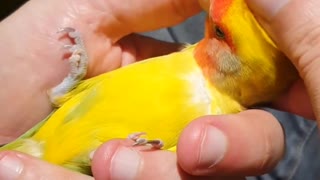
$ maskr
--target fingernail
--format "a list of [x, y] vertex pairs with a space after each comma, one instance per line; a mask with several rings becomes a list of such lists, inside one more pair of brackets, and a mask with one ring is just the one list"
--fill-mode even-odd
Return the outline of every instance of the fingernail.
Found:
[[6, 179], [11, 180], [18, 179], [20, 175], [22, 172], [23, 168], [23, 164], [19, 158], [18, 158], [14, 155], [4, 155], [0, 160], [0, 179]]
[[205, 133], [203, 137], [200, 149], [200, 166], [210, 168], [220, 162], [223, 158], [227, 149], [227, 139], [223, 132], [215, 127], [210, 126], [206, 128]]
[[96, 150], [94, 150], [90, 152], [89, 155], [90, 160], [93, 160], [94, 155]]
[[261, 16], [261, 18], [268, 20], [269, 20], [276, 15], [279, 11], [281, 9], [290, 1], [288, 0], [247, 0], [248, 5], [255, 13], [257, 15]]
[[136, 177], [138, 173], [141, 162], [141, 158], [140, 154], [136, 151], [128, 148], [122, 147], [116, 152], [111, 162], [111, 179], [121, 180], [125, 179], [127, 180], [136, 179]]

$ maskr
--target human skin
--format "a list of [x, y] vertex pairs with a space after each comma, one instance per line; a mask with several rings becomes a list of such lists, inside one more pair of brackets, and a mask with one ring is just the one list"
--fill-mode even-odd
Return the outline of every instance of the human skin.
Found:
[[198, 4], [193, 0], [186, 1], [180, 0], [162, 0], [151, 3], [147, 0], [130, 1], [104, 0], [89, 1], [81, 0], [60, 0], [56, 1], [44, 0], [31, 0], [20, 9], [0, 23], [0, 33], [1, 39], [0, 50], [1, 56], [0, 66], [1, 77], [0, 81], [3, 87], [0, 91], [0, 117], [1, 121], [0, 132], [0, 143], [6, 143], [21, 134], [48, 115], [52, 109], [46, 91], [56, 85], [66, 76], [69, 67], [67, 61], [63, 61], [68, 53], [61, 47], [65, 44], [70, 43], [67, 39], [56, 33], [59, 28], [67, 27], [73, 27], [81, 32], [90, 58], [88, 74], [88, 78], [120, 67], [135, 61], [150, 57], [169, 53], [178, 49], [179, 45], [157, 41], [135, 35], [125, 36], [132, 33], [148, 31], [176, 24], [200, 11]]
[[[89, 54], [93, 56], [89, 66], [89, 76], [93, 76], [107, 70], [117, 68], [124, 64], [151, 56], [170, 52], [177, 49], [177, 45], [171, 45], [160, 53], [146, 50], [144, 55], [132, 53], [139, 49], [140, 45], [136, 42], [130, 46], [123, 45], [134, 40], [129, 37], [122, 43], [117, 42], [121, 36], [134, 32], [139, 32], [171, 25], [177, 23], [199, 11], [195, 1], [175, 1], [177, 3], [185, 3], [184, 11], [177, 13], [177, 9], [172, 6], [163, 6], [159, 9], [150, 9], [149, 15], [156, 15], [160, 13], [177, 18], [170, 18], [170, 22], [159, 17], [158, 24], [140, 25], [138, 16], [126, 16], [126, 9], [119, 8], [112, 12], [116, 13], [121, 11], [125, 14], [110, 17], [111, 21], [104, 19], [96, 24], [95, 18], [108, 15], [101, 12], [106, 10], [103, 5], [115, 5], [116, 0], [105, 2], [101, 4], [91, 6], [87, 4], [79, 7], [80, 1], [75, 4], [62, 6], [60, 1], [51, 1], [47, 9], [35, 12], [40, 16], [35, 15], [27, 18], [48, 18], [53, 20], [44, 19], [41, 27], [38, 21], [29, 20], [31, 25], [25, 24], [21, 17], [31, 12], [34, 7], [40, 8], [48, 1], [32, 0], [30, 3], [0, 24], [0, 35], [7, 38], [0, 48], [4, 55], [3, 63], [0, 67], [17, 67], [15, 72], [5, 72], [4, 81], [8, 78], [12, 79], [8, 88], [0, 91], [6, 91], [13, 96], [20, 92], [24, 103], [8, 101], [22, 113], [11, 113], [7, 108], [3, 110], [4, 114], [9, 113], [6, 119], [16, 118], [0, 129], [3, 133], [3, 140], [8, 140], [21, 132], [48, 114], [51, 109], [45, 94], [46, 89], [59, 82], [67, 72], [67, 64], [56, 60], [64, 57], [64, 53], [59, 47], [68, 41], [57, 40], [58, 35], [51, 31], [55, 28], [68, 25], [76, 28], [83, 33]], [[144, 152], [130, 146], [126, 140], [113, 140], [102, 145], [95, 153], [93, 160], [93, 173], [97, 179], [143, 179], [154, 178], [179, 179], [194, 178], [198, 175], [205, 176], [223, 176], [227, 175], [233, 177], [215, 179], [242, 179], [247, 175], [256, 175], [264, 173], [273, 168], [283, 155], [284, 149], [284, 142], [283, 131], [277, 120], [269, 113], [259, 110], [249, 110], [238, 114], [222, 116], [209, 116], [200, 118], [191, 123], [182, 133], [179, 140], [177, 154], [164, 151], [154, 151]], [[319, 25], [319, 11], [320, 3], [315, 0], [300, 1], [296, 0], [247, 0], [249, 6], [274, 40], [293, 62], [297, 68], [303, 80], [296, 83], [288, 93], [274, 104], [276, 107], [308, 117], [318, 119], [320, 108], [318, 75], [319, 57], [317, 40], [320, 36]], [[0, 157], [0, 177], [17, 177], [21, 179], [45, 177], [51, 177], [55, 179], [62, 177], [91, 179], [82, 175], [51, 165], [28, 156], [13, 152], [1, 152]], [[120, 20], [128, 23], [136, 29], [123, 29], [123, 24], [116, 23]], [[213, 148], [226, 148], [223, 154], [211, 154]], [[57, 12], [65, 13], [62, 19], [56, 19]], [[74, 20], [80, 17], [92, 17], [83, 19], [84, 24]], [[156, 3], [170, 4], [174, 1], [164, 0]], [[143, 14], [140, 18], [157, 18], [157, 16], [147, 16]], [[149, 4], [141, 0], [142, 5], [155, 6], [155, 3]], [[87, 7], [97, 7], [93, 14]], [[115, 64], [109, 62], [110, 57], [116, 58]], [[11, 134], [8, 127], [12, 128], [17, 134]], [[35, 45], [29, 44], [30, 40], [37, 40]], [[113, 27], [116, 33], [107, 32]], [[18, 31], [15, 36], [11, 36], [12, 31]], [[102, 28], [106, 34], [99, 31], [97, 27]], [[22, 126], [21, 117], [26, 120]], [[141, 9], [137, 5], [137, 10], [140, 14]], [[158, 42], [148, 39], [147, 40], [157, 44]], [[10, 169], [9, 174], [3, 171]], [[144, 23], [151, 19], [143, 19]], [[42, 67], [38, 70], [34, 65]], [[36, 107], [38, 112], [32, 113]], [[224, 143], [229, 146], [221, 147]], [[76, 21], [80, 24], [71, 24]], [[27, 102], [29, 107], [25, 110]], [[37, 50], [32, 54], [32, 49]], [[77, 9], [81, 9], [80, 15]], [[26, 43], [30, 46], [26, 49]], [[58, 74], [56, 68], [61, 72]]]

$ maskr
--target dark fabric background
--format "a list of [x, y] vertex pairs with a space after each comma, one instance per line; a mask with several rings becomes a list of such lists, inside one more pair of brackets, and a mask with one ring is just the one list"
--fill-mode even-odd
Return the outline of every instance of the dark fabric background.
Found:
[[28, 0], [1, 0], [0, 3], [0, 20], [4, 19], [6, 17], [19, 7], [27, 1]]

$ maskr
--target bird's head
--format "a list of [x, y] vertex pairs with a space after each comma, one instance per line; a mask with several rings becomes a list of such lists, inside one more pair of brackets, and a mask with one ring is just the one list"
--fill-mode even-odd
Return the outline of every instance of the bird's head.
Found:
[[206, 21], [205, 34], [204, 38], [199, 42], [195, 50], [195, 57], [207, 79], [218, 89], [232, 97], [245, 106], [251, 106], [260, 103], [270, 101], [290, 86], [298, 77], [297, 73], [294, 67], [282, 52], [277, 47], [267, 34], [261, 27], [243, 0], [199, 0], [204, 8], [208, 13], [208, 17]]

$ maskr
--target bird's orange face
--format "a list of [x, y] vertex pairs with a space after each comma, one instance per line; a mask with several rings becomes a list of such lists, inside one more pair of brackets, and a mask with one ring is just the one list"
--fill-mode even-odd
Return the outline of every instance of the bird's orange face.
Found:
[[229, 9], [231, 6], [233, 1], [231, 0], [212, 0], [210, 5], [208, 23], [212, 23], [206, 27], [207, 31], [212, 31], [209, 36], [209, 38], [214, 38], [224, 42], [225, 43], [232, 49], [236, 48], [235, 47], [232, 41], [231, 31], [229, 29], [227, 25], [224, 21], [224, 17], [226, 17]]
[[[210, 5], [209, 12], [206, 22], [205, 29], [205, 35], [202, 41], [198, 45], [195, 52], [195, 56], [198, 62], [206, 76], [210, 78], [215, 74], [220, 73], [231, 73], [235, 71], [240, 68], [240, 64], [239, 60], [235, 57], [235, 46], [233, 42], [232, 35], [226, 23], [224, 23], [224, 18], [227, 14], [228, 10], [232, 3], [232, 0], [211, 0], [211, 4], [206, 5]], [[209, 2], [207, 0], [205, 3]]]
[[[205, 30], [205, 36], [198, 44], [195, 50], [195, 58], [202, 70], [206, 78], [217, 88], [233, 97], [244, 104], [249, 105], [257, 102], [269, 100], [271, 96], [264, 95], [273, 91], [272, 95], [282, 90], [296, 78], [296, 73], [294, 68], [280, 51], [258, 23], [246, 4], [244, 0], [199, 0], [204, 8], [208, 13]], [[281, 76], [279, 72], [289, 72], [293, 74], [293, 78], [288, 78]], [[279, 86], [280, 82], [285, 85]]]
[[234, 46], [232, 42], [232, 37], [229, 30], [228, 23], [226, 24], [223, 18], [227, 16], [229, 12], [228, 11], [231, 6], [232, 6], [233, 2], [233, 0], [199, 0], [199, 2], [202, 7], [208, 14], [208, 18], [206, 24], [207, 22], [205, 29], [205, 34], [206, 38], [210, 38], [208, 39], [214, 38], [218, 40], [226, 42], [230, 47], [234, 48]]

